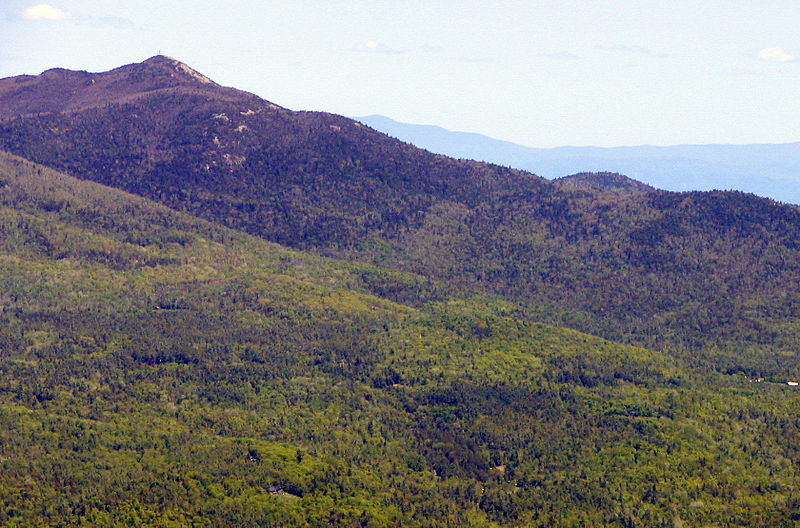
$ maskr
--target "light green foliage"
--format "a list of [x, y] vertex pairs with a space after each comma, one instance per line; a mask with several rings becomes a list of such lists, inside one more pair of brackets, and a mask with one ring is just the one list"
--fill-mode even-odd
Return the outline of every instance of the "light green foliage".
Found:
[[296, 252], [191, 217], [120, 192], [76, 180], [4, 154], [0, 159], [0, 434], [0, 522], [5, 526], [417, 526], [421, 527], [564, 526], [794, 526], [800, 506], [800, 422], [797, 417], [800, 392], [780, 383], [751, 383], [744, 375], [693, 369], [675, 356], [530, 321], [530, 307], [453, 290], [418, 276]]

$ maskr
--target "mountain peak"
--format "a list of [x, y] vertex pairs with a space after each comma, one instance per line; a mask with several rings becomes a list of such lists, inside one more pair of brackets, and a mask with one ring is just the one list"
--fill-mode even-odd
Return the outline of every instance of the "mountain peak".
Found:
[[178, 61], [172, 57], [166, 55], [160, 54], [151, 57], [143, 61], [142, 64], [164, 64], [173, 63]]
[[189, 93], [212, 92], [221, 97], [242, 97], [243, 92], [222, 87], [182, 62], [164, 55], [156, 55], [142, 62], [125, 65], [106, 72], [94, 73], [56, 68], [50, 69], [37, 76], [26, 75], [0, 79], [0, 121], [31, 113], [75, 111], [116, 102], [129, 101], [144, 94], [165, 90]]
[[184, 63], [166, 55], [156, 55], [142, 62], [141, 65], [147, 67], [157, 69], [163, 72], [169, 73], [173, 75], [177, 73], [182, 76], [190, 78], [203, 84], [208, 84], [217, 85], [212, 80], [198, 72]]

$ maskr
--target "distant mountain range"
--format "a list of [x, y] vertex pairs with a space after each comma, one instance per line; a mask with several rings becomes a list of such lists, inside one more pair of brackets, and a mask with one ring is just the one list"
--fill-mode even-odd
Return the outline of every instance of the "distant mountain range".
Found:
[[643, 146], [605, 148], [597, 147], [578, 147], [534, 148], [496, 139], [480, 134], [450, 131], [437, 126], [401, 123], [380, 115], [370, 115], [356, 119], [377, 130], [430, 151], [458, 158], [480, 160], [525, 170], [552, 179], [580, 172], [616, 172], [661, 189], [673, 191], [708, 190], [738, 190], [788, 203], [800, 204], [800, 142], [781, 144]]

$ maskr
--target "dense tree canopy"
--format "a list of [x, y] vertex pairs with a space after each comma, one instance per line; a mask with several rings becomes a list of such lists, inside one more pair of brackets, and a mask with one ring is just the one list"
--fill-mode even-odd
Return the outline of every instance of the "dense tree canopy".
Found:
[[[800, 504], [798, 391], [776, 379], [756, 383], [740, 373], [719, 374], [668, 355], [530, 321], [521, 307], [494, 297], [457, 295], [423, 277], [300, 253], [168, 209], [132, 195], [71, 178], [5, 154], [0, 159], [0, 203], [2, 309], [0, 331], [0, 518], [6, 526], [499, 526], [661, 526], [709, 524], [732, 526], [794, 526]], [[430, 300], [416, 306], [395, 301], [404, 297]]]

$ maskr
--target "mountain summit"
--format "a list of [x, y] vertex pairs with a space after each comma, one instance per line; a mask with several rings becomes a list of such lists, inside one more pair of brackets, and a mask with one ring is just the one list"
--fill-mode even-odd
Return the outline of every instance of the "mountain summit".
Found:
[[185, 64], [177, 60], [167, 56], [161, 55], [157, 55], [143, 62], [142, 66], [154, 69], [161, 69], [171, 76], [186, 76], [195, 81], [205, 84], [216, 84], [212, 80], [196, 71]]
[[186, 94], [214, 93], [217, 97], [225, 93], [229, 97], [245, 93], [239, 91], [221, 87], [208, 78], [181, 62], [167, 56], [157, 55], [142, 62], [122, 66], [105, 73], [93, 73], [56, 68], [48, 70], [37, 76], [24, 75], [0, 80], [0, 121], [34, 113], [77, 112], [104, 105], [127, 102], [144, 95], [167, 91]]

